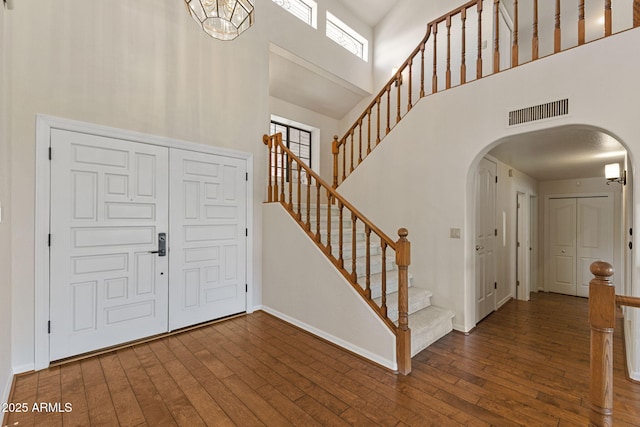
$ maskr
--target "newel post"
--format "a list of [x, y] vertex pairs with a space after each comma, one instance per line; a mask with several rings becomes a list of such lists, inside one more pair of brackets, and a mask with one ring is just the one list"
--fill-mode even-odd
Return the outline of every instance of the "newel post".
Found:
[[339, 145], [338, 136], [334, 134], [334, 138], [332, 143], [333, 165], [333, 189], [337, 188], [338, 184], [338, 160], [339, 148], [338, 143]]
[[633, 7], [633, 26], [635, 27], [639, 27], [640, 25], [640, 0], [634, 0]]
[[589, 425], [599, 427], [612, 426], [613, 390], [613, 335], [615, 324], [615, 288], [612, 284], [610, 279], [614, 271], [610, 264], [602, 261], [591, 263], [590, 270], [595, 277], [590, 281], [589, 290], [589, 319], [591, 330], [590, 361], [590, 392], [591, 410], [589, 418]]
[[403, 228], [398, 230], [399, 239], [396, 243], [396, 262], [398, 269], [398, 310], [399, 314], [396, 341], [398, 372], [404, 375], [408, 375], [411, 371], [411, 335], [408, 323], [408, 267], [410, 264], [410, 243], [407, 239], [408, 233], [407, 229]]

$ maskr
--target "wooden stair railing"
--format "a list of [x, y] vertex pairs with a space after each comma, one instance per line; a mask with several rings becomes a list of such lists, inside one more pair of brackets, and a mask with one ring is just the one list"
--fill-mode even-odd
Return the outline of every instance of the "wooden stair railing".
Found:
[[[395, 335], [398, 372], [407, 376], [411, 371], [411, 340], [408, 322], [408, 267], [410, 263], [410, 243], [407, 239], [408, 231], [402, 227], [398, 232], [400, 238], [395, 242], [377, 227], [305, 164], [282, 143], [282, 134], [278, 133], [272, 136], [264, 135], [263, 140], [268, 149], [268, 178], [267, 201], [280, 203], [316, 244]], [[389, 318], [387, 297], [388, 291], [387, 264], [391, 261], [389, 251], [394, 251], [398, 277], [398, 325]], [[372, 298], [371, 268], [376, 260], [381, 266], [380, 280], [381, 292], [380, 305]], [[365, 273], [358, 274], [357, 257], [365, 257]], [[364, 233], [365, 243], [359, 254], [356, 233]], [[379, 242], [378, 260], [371, 250], [377, 238]], [[351, 263], [345, 263], [347, 251], [351, 251]], [[312, 220], [312, 209], [315, 210], [315, 219]], [[336, 221], [338, 230], [332, 230]], [[337, 206], [337, 213], [333, 212], [333, 206]]]
[[616, 306], [622, 305], [640, 308], [640, 298], [615, 295], [615, 288], [612, 284], [610, 279], [614, 272], [613, 268], [609, 263], [598, 261], [591, 264], [590, 271], [595, 277], [590, 281], [589, 290], [589, 319], [591, 330], [590, 361], [590, 410], [589, 425], [598, 427], [613, 426], [613, 337], [616, 315]]
[[[475, 79], [483, 78], [483, 47], [485, 43], [482, 32], [483, 12], [483, 0], [472, 0], [427, 24], [426, 34], [409, 56], [342, 137], [334, 137], [332, 148], [333, 160], [333, 188], [337, 188], [391, 131], [413, 107], [423, 97], [466, 83], [475, 76], [472, 70], [467, 71], [467, 26], [476, 26], [476, 38]], [[502, 0], [512, 2], [514, 29], [511, 39], [511, 67], [521, 65], [519, 51], [526, 45], [520, 45], [518, 26], [519, 12], [524, 6], [532, 8], [531, 61], [539, 59], [539, 43], [538, 0]], [[500, 50], [499, 12], [501, 0], [492, 1], [493, 28], [491, 37], [492, 43], [493, 74], [501, 71]], [[556, 0], [553, 18], [553, 54], [562, 51], [561, 2]], [[585, 0], [575, 0], [578, 11], [577, 34], [579, 46], [585, 43]], [[603, 14], [604, 20], [602, 34], [606, 37], [612, 35], [612, 0], [605, 0]], [[640, 27], [640, 0], [633, 0], [633, 22], [634, 27]], [[459, 57], [459, 71], [452, 70], [452, 57]], [[438, 63], [439, 51], [445, 48], [444, 63]], [[446, 43], [437, 43], [440, 32], [446, 36]], [[452, 56], [452, 40], [455, 41], [455, 54]], [[431, 85], [426, 82], [430, 73]], [[444, 82], [440, 79], [444, 73]]]

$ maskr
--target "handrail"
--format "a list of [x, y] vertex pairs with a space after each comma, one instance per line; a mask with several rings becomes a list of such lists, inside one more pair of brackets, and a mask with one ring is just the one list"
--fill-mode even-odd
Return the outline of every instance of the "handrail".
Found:
[[[341, 138], [334, 137], [332, 148], [333, 160], [333, 188], [337, 188], [391, 131], [421, 98], [458, 85], [467, 84], [467, 16], [472, 9], [476, 8], [477, 21], [476, 58], [475, 80], [483, 78], [483, 57], [482, 52], [485, 41], [482, 34], [483, 0], [471, 0], [447, 13], [428, 23], [425, 35], [408, 57], [367, 106], [363, 112]], [[500, 7], [500, 0], [491, 0], [493, 7], [491, 12], [493, 23], [491, 38], [492, 44], [491, 53], [493, 62], [492, 73], [501, 72], [500, 50], [500, 33], [498, 24]], [[525, 45], [520, 45], [518, 29], [519, 0], [513, 0], [514, 36], [506, 42], [511, 44], [511, 68], [520, 65], [521, 50]], [[553, 32], [553, 54], [562, 51], [562, 33], [560, 0], [556, 0], [552, 24]], [[540, 58], [538, 28], [545, 28], [538, 23], [538, 0], [533, 0], [533, 29], [531, 41], [531, 62]], [[578, 0], [577, 45], [585, 44], [585, 0]], [[612, 0], [605, 0], [604, 4], [603, 37], [612, 35]], [[454, 80], [451, 66], [452, 52], [452, 41], [459, 38], [461, 42], [456, 48], [459, 55], [459, 77]], [[425, 54], [428, 49], [432, 59], [431, 90], [425, 83], [425, 76], [427, 69]], [[640, 27], [640, 0], [633, 0], [633, 27]], [[438, 48], [446, 47], [446, 64], [438, 63]], [[446, 45], [442, 46], [438, 42], [439, 28], [446, 31]], [[456, 25], [453, 29], [459, 36], [452, 37], [452, 27], [455, 18]], [[439, 80], [443, 71], [445, 75], [444, 84]], [[419, 93], [414, 94], [414, 85], [420, 88]], [[418, 72], [414, 74], [414, 68], [418, 68]], [[395, 89], [395, 96], [391, 95]]]
[[[267, 202], [280, 202], [284, 207], [343, 275], [356, 291], [361, 295], [395, 335], [398, 371], [406, 375], [411, 372], [410, 343], [410, 330], [408, 324], [408, 266], [410, 262], [410, 243], [406, 238], [409, 232], [402, 227], [398, 232], [400, 239], [395, 242], [367, 218], [284, 145], [282, 141], [282, 134], [278, 133], [272, 136], [264, 135], [262, 140], [269, 149]], [[395, 251], [398, 274], [398, 326], [389, 318], [387, 310], [387, 249]], [[381, 291], [381, 301], [379, 306], [372, 296], [371, 275], [373, 257], [371, 253], [372, 233], [380, 239]], [[360, 283], [357, 264], [358, 250], [356, 235], [363, 226], [366, 241], [364, 251], [365, 263], [364, 284]], [[332, 243], [332, 222], [339, 220], [338, 227], [337, 257], [334, 253], [336, 247]], [[345, 246], [345, 230], [351, 233], [351, 248]], [[345, 253], [351, 249], [351, 266], [345, 266]], [[315, 224], [312, 224], [311, 211], [315, 208]], [[332, 207], [337, 204], [338, 214], [332, 214]], [[326, 206], [326, 212], [323, 219], [321, 205]], [[322, 232], [321, 225], [326, 225], [325, 233]], [[315, 191], [314, 206], [311, 202]], [[350, 225], [345, 226], [345, 221], [349, 221]]]
[[590, 271], [594, 276], [589, 285], [589, 317], [591, 332], [590, 359], [590, 392], [591, 410], [589, 418], [590, 426], [602, 427], [613, 425], [613, 336], [615, 325], [616, 304], [640, 308], [640, 298], [628, 296], [615, 295], [615, 289], [610, 278], [614, 273], [614, 269], [610, 264], [603, 261], [598, 261], [591, 264]]

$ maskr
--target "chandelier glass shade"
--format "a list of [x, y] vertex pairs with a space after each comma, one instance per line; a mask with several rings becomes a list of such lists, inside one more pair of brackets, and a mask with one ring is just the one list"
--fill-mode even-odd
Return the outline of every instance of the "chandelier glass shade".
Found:
[[191, 16], [206, 33], [217, 39], [226, 41], [235, 39], [239, 35], [246, 30], [253, 24], [254, 6], [254, 0], [184, 0]]

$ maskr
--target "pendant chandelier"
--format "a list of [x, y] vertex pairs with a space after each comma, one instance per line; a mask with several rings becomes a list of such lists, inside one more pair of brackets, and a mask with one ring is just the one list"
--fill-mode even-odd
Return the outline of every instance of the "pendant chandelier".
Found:
[[253, 24], [254, 0], [184, 0], [187, 7], [192, 17], [204, 31], [212, 37], [217, 39], [226, 41], [234, 39]]

